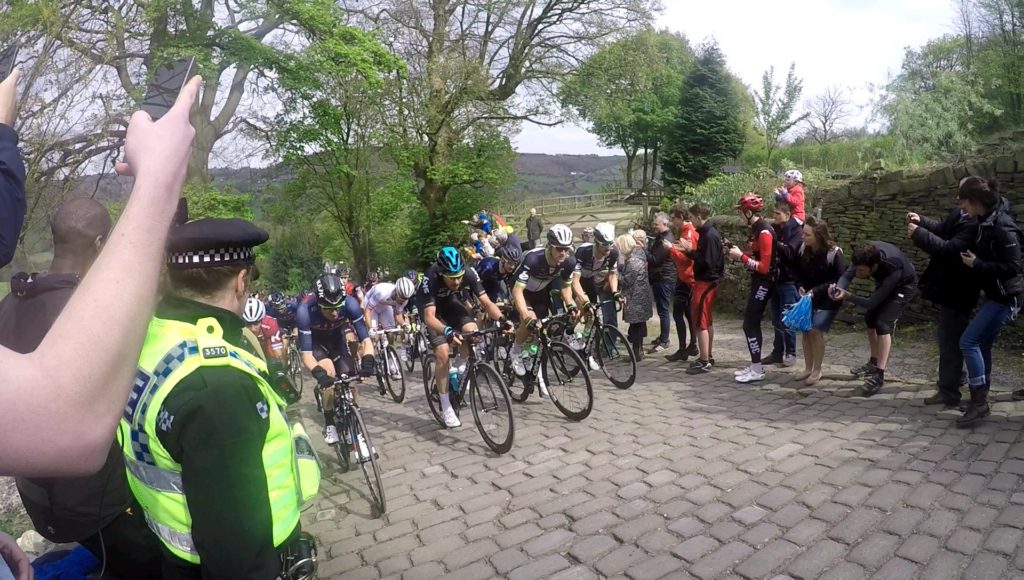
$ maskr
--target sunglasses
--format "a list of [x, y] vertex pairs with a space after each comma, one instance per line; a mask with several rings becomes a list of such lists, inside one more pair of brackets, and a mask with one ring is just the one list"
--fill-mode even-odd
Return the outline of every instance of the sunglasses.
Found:
[[551, 246], [552, 250], [564, 253], [569, 253], [572, 249], [571, 247], [555, 246]]
[[461, 272], [457, 274], [442, 274], [442, 276], [449, 279], [456, 280], [463, 278], [465, 274], [465, 272]]

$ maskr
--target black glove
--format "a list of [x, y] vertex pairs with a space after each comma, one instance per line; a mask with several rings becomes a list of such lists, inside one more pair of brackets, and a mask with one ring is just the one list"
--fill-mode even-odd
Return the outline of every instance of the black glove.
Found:
[[321, 387], [328, 387], [333, 386], [334, 380], [323, 368], [318, 366], [310, 372]]
[[365, 355], [361, 358], [360, 365], [360, 376], [367, 377], [375, 375], [375, 358], [370, 355]]
[[497, 321], [499, 326], [509, 331], [514, 330], [515, 327], [513, 323], [504, 316]]

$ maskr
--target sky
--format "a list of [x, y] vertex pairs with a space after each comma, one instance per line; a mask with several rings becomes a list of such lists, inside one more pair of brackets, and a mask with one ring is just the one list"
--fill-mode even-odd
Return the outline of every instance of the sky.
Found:
[[[858, 115], [853, 121], [863, 121], [868, 116], [869, 84], [882, 85], [899, 69], [906, 47], [919, 47], [929, 40], [955, 31], [955, 11], [952, 0], [780, 0], [773, 2], [750, 0], [662, 0], [665, 9], [656, 19], [655, 27], [684, 33], [693, 46], [711, 37], [717, 40], [726, 57], [729, 68], [748, 86], [760, 87], [762, 72], [774, 65], [777, 80], [782, 82], [791, 62], [796, 62], [796, 74], [803, 79], [803, 99], [823, 93], [831, 85], [849, 90]], [[614, 155], [621, 151], [601, 147], [585, 128], [567, 124], [549, 128], [526, 124], [512, 140], [518, 152]]]

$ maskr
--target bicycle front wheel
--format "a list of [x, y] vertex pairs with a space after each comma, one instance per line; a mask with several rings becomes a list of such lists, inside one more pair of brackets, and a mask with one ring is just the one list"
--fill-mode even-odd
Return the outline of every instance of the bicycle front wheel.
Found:
[[603, 325], [596, 336], [593, 351], [594, 356], [604, 374], [612, 384], [621, 389], [628, 389], [634, 384], [636, 377], [636, 362], [635, 355], [626, 338], [618, 328], [610, 325]]
[[554, 341], [549, 344], [544, 353], [542, 365], [542, 373], [553, 403], [564, 416], [573, 421], [581, 421], [591, 414], [593, 406], [593, 388], [589, 373], [581, 357], [568, 345], [562, 342]]
[[355, 436], [353, 441], [358, 441], [360, 436], [365, 443], [366, 453], [358, 443], [354, 445], [356, 457], [367, 483], [371, 497], [371, 501], [378, 517], [382, 516], [386, 510], [386, 500], [379, 466], [377, 460], [377, 453], [373, 447], [371, 439], [358, 408], [352, 408], [351, 423]]
[[474, 368], [470, 379], [469, 396], [474, 419], [479, 432], [490, 449], [496, 453], [502, 454], [510, 451], [514, 438], [514, 419], [509, 392], [503, 380], [494, 368], [484, 363], [478, 363]]
[[392, 398], [396, 403], [400, 403], [404, 401], [406, 390], [404, 374], [397, 351], [393, 346], [388, 346], [384, 353], [385, 367], [383, 371], [385, 379], [386, 387]]
[[337, 442], [333, 446], [343, 473], [348, 472], [351, 466], [351, 441], [354, 440], [348, 414], [346, 412], [343, 417], [340, 413], [336, 412], [335, 421], [339, 437]]
[[428, 405], [432, 415], [441, 426], [445, 426], [442, 415], [439, 395], [437, 391], [434, 376], [436, 360], [433, 354], [424, 354], [421, 360], [423, 384]]
[[293, 348], [289, 348], [289, 373], [291, 376], [292, 382], [297, 392], [300, 399], [303, 392], [304, 382], [302, 361], [301, 360], [301, 356], [297, 350]]

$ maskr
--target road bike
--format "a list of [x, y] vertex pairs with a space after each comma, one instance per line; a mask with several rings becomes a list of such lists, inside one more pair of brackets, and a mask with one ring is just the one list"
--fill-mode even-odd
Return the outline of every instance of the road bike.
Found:
[[297, 346], [297, 338], [292, 338], [289, 342], [286, 364], [287, 364], [287, 371], [292, 383], [300, 398], [302, 394], [304, 385], [304, 367], [301, 355]]
[[406, 394], [405, 378], [399, 353], [395, 347], [391, 345], [389, 337], [402, 334], [403, 329], [395, 327], [382, 330], [375, 330], [370, 333], [375, 343], [374, 347], [376, 362], [376, 377], [381, 395], [386, 390], [397, 404], [403, 402]]
[[[486, 445], [495, 453], [502, 454], [510, 450], [514, 440], [514, 421], [510, 393], [503, 379], [494, 367], [483, 361], [485, 354], [480, 343], [485, 336], [502, 331], [500, 327], [493, 327], [488, 329], [456, 334], [469, 343], [469, 358], [463, 371], [450, 372], [449, 377], [455, 377], [455, 384], [449, 383], [449, 400], [457, 415], [461, 414], [461, 409], [467, 405], [471, 408], [475, 424]], [[439, 394], [436, 387], [435, 376], [436, 357], [431, 353], [423, 357], [423, 383], [430, 410], [436, 421], [444, 426]], [[454, 370], [457, 356], [450, 358]]]
[[636, 360], [635, 355], [625, 335], [615, 326], [603, 323], [601, 315], [601, 307], [609, 303], [615, 303], [617, 311], [621, 310], [621, 304], [612, 298], [587, 307], [591, 314], [588, 321], [583, 324], [582, 338], [573, 337], [573, 341], [581, 341], [577, 344], [571, 344], [584, 360], [597, 362], [595, 370], [600, 370], [613, 385], [621, 389], [628, 389], [634, 384], [636, 377]]

